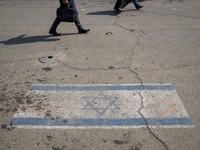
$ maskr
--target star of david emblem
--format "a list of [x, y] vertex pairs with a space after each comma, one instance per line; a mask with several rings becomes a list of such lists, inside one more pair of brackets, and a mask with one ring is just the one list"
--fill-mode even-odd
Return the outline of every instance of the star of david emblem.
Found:
[[100, 116], [101, 116], [106, 113], [107, 110], [110, 109], [112, 110], [117, 109], [121, 109], [116, 105], [116, 101], [120, 98], [116, 96], [109, 96], [102, 93], [101, 93], [96, 96], [86, 97], [81, 97], [86, 100], [86, 103], [83, 109], [93, 110]]

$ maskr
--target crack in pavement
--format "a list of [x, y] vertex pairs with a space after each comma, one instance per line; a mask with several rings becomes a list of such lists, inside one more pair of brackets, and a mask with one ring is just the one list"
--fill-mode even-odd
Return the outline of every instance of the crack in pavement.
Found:
[[108, 71], [115, 70], [122, 70], [130, 68], [128, 67], [124, 67], [114, 68], [114, 67], [106, 69], [107, 68], [99, 68], [95, 69], [93, 68], [89, 68], [83, 69], [85, 68], [80, 68], [68, 65], [58, 60], [56, 61], [58, 62], [64, 66], [68, 67], [68, 68], [80, 71], [106, 71], [110, 70]]
[[[141, 92], [143, 91], [144, 87], [142, 79], [140, 79], [139, 74], [131, 69], [131, 67], [129, 67], [129, 71], [133, 73], [139, 81], [142, 86], [142, 88], [139, 93], [139, 95], [141, 98], [141, 106], [138, 111], [138, 113], [142, 118], [144, 121], [149, 132], [155, 139], [161, 143], [166, 150], [169, 150], [168, 146], [152, 131], [148, 124], [147, 119], [146, 121], [145, 117], [141, 112], [141, 111], [144, 107], [144, 104], [143, 99], [144, 99]], [[141, 30], [139, 31], [143, 34], [138, 34], [141, 35], [137, 38], [138, 40], [137, 46], [135, 47], [133, 51], [135, 51], [136, 48], [139, 47], [140, 43], [140, 39], [144, 37], [145, 33], [143, 30]], [[127, 29], [123, 27], [126, 31]], [[134, 54], [130, 57], [133, 58], [132, 56], [134, 55]]]
[[[141, 97], [141, 106], [138, 111], [138, 113], [142, 118], [144, 121], [149, 132], [156, 140], [162, 144], [165, 149], [165, 150], [169, 150], [169, 149], [165, 142], [162, 141], [151, 129], [148, 124], [147, 120], [146, 120], [144, 115], [141, 113], [143, 112], [141, 112], [144, 107], [144, 104], [143, 99], [144, 99], [141, 92], [143, 91], [144, 87], [142, 79], [140, 79], [139, 74], [131, 69], [131, 67], [129, 67], [129, 71], [133, 73], [139, 81], [142, 86], [142, 88], [139, 92], [139, 96]], [[138, 41], [137, 44], [137, 45], [138, 46], [134, 47], [132, 56], [131, 57], [132, 58], [133, 58], [134, 52], [137, 47], [139, 47], [141, 38], [143, 38], [145, 34], [146, 33], [142, 30], [134, 30], [132, 31], [136, 33], [140, 35], [138, 36], [140, 37], [136, 36]], [[115, 26], [116, 25], [120, 27], [125, 30], [130, 31], [130, 29], [128, 29], [118, 24], [117, 25], [117, 21], [120, 19], [118, 18], [119, 19], [115, 22]], [[139, 33], [135, 31], [140, 31]]]
[[[139, 36], [135, 35], [137, 39], [137, 44], [133, 49], [132, 56], [131, 54], [130, 61], [130, 65], [132, 62], [132, 61], [136, 48], [139, 47], [141, 38], [142, 38], [147, 34], [143, 31], [145, 30], [140, 29], [134, 30], [135, 29], [130, 29], [126, 28], [119, 24], [118, 23], [118, 22], [120, 18], [120, 16], [118, 16], [118, 18], [114, 23], [113, 25], [115, 25], [127, 31], [137, 33], [135, 34], [139, 34], [137, 35]], [[131, 69], [129, 65], [129, 70], [138, 76], [138, 74], [132, 70]]]
[[140, 104], [141, 107], [137, 110], [139, 111], [137, 111], [144, 121], [149, 132], [156, 140], [162, 144], [165, 149], [165, 150], [169, 150], [169, 149], [165, 142], [163, 141], [161, 141], [163, 140], [159, 138], [158, 135], [155, 134], [151, 129], [148, 124], [147, 120], [146, 120], [144, 115], [141, 113], [143, 112], [141, 112], [144, 107], [144, 100], [143, 102], [144, 97], [142, 96], [142, 92], [144, 88], [143, 82], [139, 77], [139, 75], [137, 78], [140, 82], [142, 86], [142, 88], [139, 92], [139, 95], [141, 99], [141, 106]]
[[0, 64], [1, 62], [0, 66], [1, 65], [12, 63], [20, 62], [27, 61], [37, 60], [39, 58], [34, 58], [30, 59], [23, 59], [14, 61], [10, 61], [0, 60]]
[[156, 140], [162, 144], [165, 149], [165, 150], [169, 150], [169, 149], [165, 142], [161, 140], [158, 136], [158, 135], [155, 134], [151, 129], [148, 124], [147, 120], [146, 120], [144, 115], [141, 113], [143, 112], [141, 112], [144, 107], [144, 100], [143, 102], [144, 97], [142, 96], [142, 92], [144, 88], [143, 82], [141, 78], [140, 80], [139, 74], [136, 72], [132, 70], [130, 69], [132, 68], [129, 68], [130, 72], [131, 72], [137, 76], [136, 78], [138, 79], [142, 87], [143, 88], [139, 91], [139, 95], [141, 99], [141, 103], [140, 105], [141, 107], [137, 110], [139, 111], [137, 111], [140, 116], [141, 116], [144, 121], [147, 128], [149, 132]]
[[[136, 29], [134, 30], [126, 28], [121, 25], [117, 23], [119, 21], [120, 17], [118, 15], [118, 19], [115, 21], [114, 25], [116, 25], [123, 29], [127, 31], [133, 32], [139, 34], [139, 36], [136, 36], [137, 40], [138, 40], [137, 45], [138, 46], [134, 47], [132, 57], [131, 55], [131, 59], [134, 54], [136, 48], [139, 47], [141, 38], [142, 38], [147, 34], [144, 32], [149, 31], [169, 31], [178, 30], [176, 29], [163, 29], [149, 30], [145, 30], [145, 31], [141, 29]], [[200, 63], [196, 63], [198, 64], [188, 64], [184, 65], [171, 68], [169, 68], [159, 69], [160, 70], [168, 70], [177, 69], [189, 67], [195, 66], [199, 66], [200, 64]], [[130, 66], [129, 69], [130, 71], [138, 76], [138, 73], [135, 72], [131, 70]], [[156, 70], [156, 69], [152, 70], [139, 70], [141, 71], [158, 71], [158, 69]], [[200, 29], [186, 29], [189, 30], [199, 31]], [[183, 30], [182, 28], [181, 30]]]
[[113, 25], [115, 25], [127, 31], [136, 33], [140, 35], [142, 38], [143, 36], [144, 34], [145, 36], [145, 32], [141, 29], [130, 29], [126, 28], [121, 25], [117, 23], [119, 21], [120, 17], [119, 15], [117, 20], [116, 18], [116, 20]]

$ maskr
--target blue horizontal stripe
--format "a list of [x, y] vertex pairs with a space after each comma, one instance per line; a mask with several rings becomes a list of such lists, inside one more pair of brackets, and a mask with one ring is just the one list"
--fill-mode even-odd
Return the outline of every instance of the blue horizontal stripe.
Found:
[[[82, 126], [146, 126], [146, 124], [142, 118], [136, 118], [116, 119], [96, 119], [88, 118], [90, 119], [85, 118], [73, 119], [61, 119], [51, 120], [44, 118], [13, 118], [11, 122], [12, 125], [18, 126], [22, 125], [21, 126], [46, 126], [77, 126], [75, 127]], [[146, 122], [151, 126], [163, 126], [180, 125], [189, 126], [193, 125], [191, 118], [145, 118]]]
[[174, 87], [171, 85], [170, 84], [168, 85], [165, 84], [165, 85], [132, 85], [71, 85], [67, 86], [57, 85], [35, 85], [31, 86], [31, 90], [36, 90], [53, 91], [83, 91], [100, 90], [174, 90]]

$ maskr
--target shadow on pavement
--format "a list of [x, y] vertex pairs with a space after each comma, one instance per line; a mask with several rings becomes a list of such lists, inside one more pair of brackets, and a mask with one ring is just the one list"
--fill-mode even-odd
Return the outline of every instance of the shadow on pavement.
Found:
[[120, 12], [121, 11], [108, 10], [106, 11], [100, 11], [88, 13], [87, 15], [106, 15], [115, 16], [119, 14]]
[[32, 36], [26, 37], [26, 35], [21, 35], [13, 38], [11, 38], [6, 41], [0, 41], [0, 43], [3, 43], [5, 45], [9, 45], [24, 44], [30, 43], [41, 42], [50, 42], [57, 41], [60, 39], [54, 39], [56, 38], [52, 39], [48, 39], [49, 37], [53, 37], [52, 35], [36, 36]]

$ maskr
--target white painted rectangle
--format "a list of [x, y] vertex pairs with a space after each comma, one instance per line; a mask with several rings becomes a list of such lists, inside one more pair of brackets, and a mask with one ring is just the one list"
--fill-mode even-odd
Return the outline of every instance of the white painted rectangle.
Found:
[[143, 85], [135, 84], [129, 85], [33, 85], [26, 95], [24, 102], [19, 108], [12, 119], [11, 124], [18, 127], [59, 127], [140, 127], [148, 125], [151, 126], [193, 126], [192, 121], [184, 107], [177, 93], [171, 84], [147, 84]]

